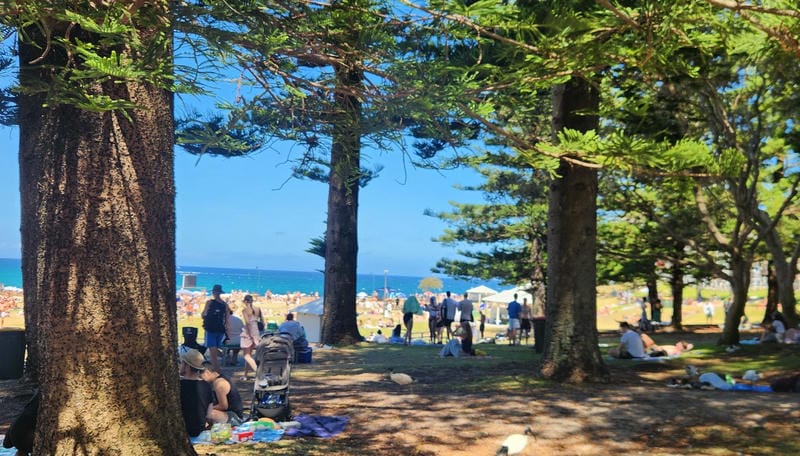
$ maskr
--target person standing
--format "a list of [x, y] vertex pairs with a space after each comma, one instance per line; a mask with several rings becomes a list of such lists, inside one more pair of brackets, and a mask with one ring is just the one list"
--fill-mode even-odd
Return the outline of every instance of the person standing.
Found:
[[527, 298], [523, 298], [523, 303], [521, 307], [520, 316], [520, 340], [524, 337], [527, 344], [527, 340], [530, 336], [530, 334], [532, 327], [532, 313], [530, 304], [527, 303]]
[[515, 292], [514, 299], [508, 304], [507, 309], [509, 321], [509, 338], [510, 340], [509, 345], [515, 345], [516, 341], [517, 331], [521, 328], [520, 321], [521, 306], [517, 300], [518, 296]]
[[460, 312], [460, 323], [466, 322], [470, 322], [474, 321], [473, 312], [474, 307], [472, 301], [468, 299], [468, 293], [464, 293], [463, 298], [465, 298], [457, 303], [457, 308]]
[[225, 343], [225, 350], [224, 365], [235, 366], [238, 364], [238, 356], [240, 351], [241, 341], [241, 336], [244, 326], [244, 321], [237, 316], [233, 308], [231, 308], [231, 314], [229, 318], [229, 325], [227, 333], [229, 335], [224, 343]]
[[220, 368], [219, 351], [224, 345], [224, 341], [229, 337], [228, 330], [229, 332], [231, 310], [228, 304], [220, 296], [224, 293], [221, 285], [217, 284], [212, 287], [212, 298], [206, 302], [204, 309], [201, 314], [203, 319], [203, 327], [205, 330], [205, 345], [209, 350], [211, 363], [217, 371]]
[[440, 311], [442, 315], [444, 326], [446, 330], [448, 341], [452, 338], [452, 328], [451, 326], [455, 318], [455, 315], [457, 303], [454, 299], [451, 298], [451, 291], [446, 291], [446, 297], [443, 301]]
[[439, 307], [435, 296], [431, 296], [428, 304], [425, 309], [428, 313], [428, 322], [430, 342], [431, 344], [438, 343], [440, 337], [436, 336], [441, 333], [441, 328], [438, 324], [440, 318]]
[[406, 330], [404, 337], [405, 343], [407, 345], [411, 344], [413, 325], [413, 316], [421, 311], [420, 305], [415, 295], [412, 295], [406, 299], [403, 305], [403, 320]]
[[248, 294], [243, 297], [243, 303], [242, 316], [244, 321], [244, 325], [241, 331], [240, 344], [245, 362], [245, 367], [242, 380], [247, 381], [248, 368], [253, 370], [254, 374], [257, 372], [257, 365], [251, 354], [257, 346], [260, 339], [260, 333], [258, 325], [259, 319], [259, 312], [253, 307], [253, 297]]
[[709, 324], [713, 322], [714, 311], [714, 307], [710, 301], [706, 301], [704, 305], [704, 313], [706, 318], [706, 322]]
[[663, 307], [659, 298], [656, 298], [653, 302], [651, 312], [651, 319], [653, 323], [659, 324], [661, 323], [662, 313], [662, 309]]
[[243, 403], [237, 389], [234, 388], [229, 378], [223, 374], [209, 362], [204, 362], [201, 377], [211, 386], [212, 392], [212, 402], [209, 406], [206, 416], [209, 423], [230, 423], [232, 427], [238, 426], [244, 422], [243, 409], [244, 411]]
[[485, 325], [486, 320], [485, 307], [485, 303], [482, 303], [480, 307], [480, 323], [479, 330], [481, 339], [484, 339]]

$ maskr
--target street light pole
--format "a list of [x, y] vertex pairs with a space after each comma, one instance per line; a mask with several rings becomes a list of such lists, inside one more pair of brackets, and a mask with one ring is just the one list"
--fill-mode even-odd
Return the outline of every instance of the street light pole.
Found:
[[384, 309], [388, 311], [387, 306], [388, 286], [388, 269], [384, 269], [384, 292], [383, 296], [384, 304]]

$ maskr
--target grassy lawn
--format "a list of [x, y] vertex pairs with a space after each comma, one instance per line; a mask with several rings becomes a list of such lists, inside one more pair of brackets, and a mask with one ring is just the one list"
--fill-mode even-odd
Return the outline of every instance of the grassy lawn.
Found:
[[[795, 346], [746, 346], [732, 354], [715, 344], [718, 333], [709, 332], [656, 334], [655, 341], [665, 344], [684, 339], [694, 342], [696, 349], [679, 358], [656, 363], [606, 360], [611, 374], [609, 382], [574, 386], [558, 384], [536, 378], [533, 369], [539, 357], [531, 348], [489, 344], [478, 345], [488, 357], [440, 359], [437, 347], [362, 344], [358, 346], [315, 351], [313, 364], [296, 366], [292, 376], [292, 397], [295, 413], [348, 416], [352, 420], [344, 434], [331, 439], [287, 437], [271, 444], [196, 447], [199, 452], [235, 455], [271, 454], [276, 455], [355, 455], [388, 454], [440, 455], [494, 454], [499, 436], [521, 431], [524, 422], [533, 422], [541, 433], [523, 454], [610, 454], [619, 450], [664, 454], [799, 454], [800, 444], [794, 436], [800, 429], [800, 414], [782, 418], [774, 407], [760, 400], [797, 401], [796, 395], [672, 390], [664, 385], [668, 378], [682, 376], [685, 364], [694, 364], [702, 370], [740, 377], [745, 370], [757, 369], [769, 379], [800, 370], [800, 354]], [[582, 433], [584, 441], [572, 444], [547, 436], [566, 425]], [[408, 386], [395, 385], [384, 377], [389, 368], [412, 375], [418, 382]], [[435, 436], [433, 429], [444, 426], [448, 430], [460, 426], [453, 440]], [[600, 343], [612, 345], [619, 339], [615, 334], [603, 334]], [[462, 417], [459, 410], [465, 400], [471, 404], [469, 413]], [[513, 409], [493, 405], [514, 398]], [[731, 414], [754, 418], [741, 425]], [[553, 424], [549, 428], [543, 413], [553, 414]], [[594, 421], [597, 416], [605, 416], [602, 428]], [[655, 418], [659, 427], [647, 423]], [[629, 402], [637, 405], [618, 409]], [[681, 430], [681, 423], [691, 423]]]

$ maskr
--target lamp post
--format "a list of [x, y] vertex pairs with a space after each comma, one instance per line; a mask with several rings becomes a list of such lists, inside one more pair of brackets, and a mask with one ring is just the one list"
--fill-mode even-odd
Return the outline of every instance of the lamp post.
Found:
[[384, 294], [383, 292], [384, 308], [386, 310], [388, 310], [387, 306], [388, 286], [388, 269], [385, 269], [384, 272]]

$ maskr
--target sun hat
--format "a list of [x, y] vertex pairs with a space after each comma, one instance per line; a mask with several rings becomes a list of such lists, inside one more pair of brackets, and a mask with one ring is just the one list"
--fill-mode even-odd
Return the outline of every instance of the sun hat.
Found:
[[212, 289], [212, 293], [221, 293], [219, 294], [225, 293], [223, 290], [221, 285], [217, 284], [215, 284]]
[[196, 349], [190, 349], [185, 352], [181, 354], [181, 361], [186, 363], [191, 367], [198, 370], [204, 370], [203, 362], [205, 361], [205, 357]]

